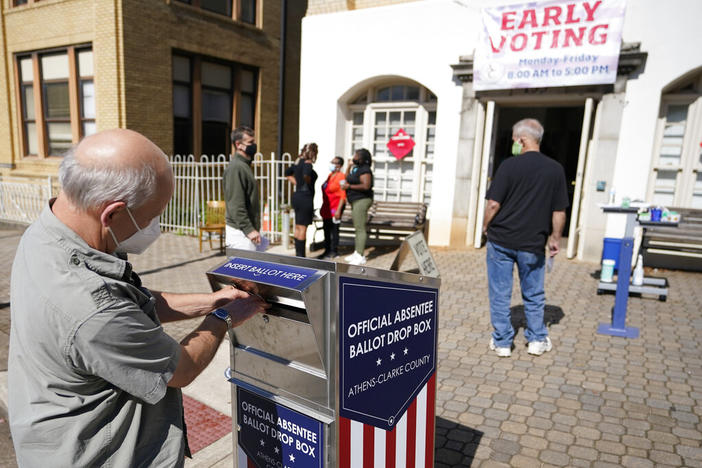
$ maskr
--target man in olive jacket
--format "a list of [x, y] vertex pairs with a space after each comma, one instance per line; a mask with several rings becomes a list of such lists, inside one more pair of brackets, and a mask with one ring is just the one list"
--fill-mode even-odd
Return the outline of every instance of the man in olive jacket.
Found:
[[232, 131], [231, 138], [235, 150], [235, 154], [224, 173], [223, 178], [223, 183], [226, 206], [226, 247], [248, 250], [255, 250], [257, 244], [261, 243], [260, 226], [260, 207], [258, 187], [251, 167], [251, 163], [257, 151], [254, 132], [250, 127], [241, 126]]

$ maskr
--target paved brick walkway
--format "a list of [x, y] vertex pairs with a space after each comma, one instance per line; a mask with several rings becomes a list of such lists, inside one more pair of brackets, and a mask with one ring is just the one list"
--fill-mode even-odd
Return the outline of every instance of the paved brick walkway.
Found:
[[[553, 274], [547, 275], [546, 286], [547, 301], [546, 320], [555, 349], [538, 358], [527, 354], [523, 333], [525, 320], [516, 280], [513, 295], [513, 321], [518, 333], [512, 358], [499, 358], [487, 349], [490, 327], [483, 251], [434, 249], [434, 254], [442, 274], [440, 309], [439, 372], [437, 399], [436, 467], [553, 466], [602, 467], [629, 466], [679, 466], [702, 467], [702, 357], [702, 274], [665, 272], [671, 284], [669, 300], [664, 303], [654, 299], [630, 298], [627, 325], [640, 328], [641, 337], [631, 340], [595, 334], [598, 322], [609, 322], [614, 296], [596, 296], [595, 265], [558, 258]], [[164, 235], [144, 256], [132, 258], [147, 287], [180, 292], [208, 291], [204, 272], [225, 259], [210, 252], [200, 254], [193, 238]], [[0, 228], [0, 254], [7, 265], [11, 260], [13, 235]], [[167, 332], [179, 339], [198, 324], [194, 321], [166, 326]], [[392, 252], [370, 259], [369, 266], [387, 267], [392, 261]], [[9, 327], [9, 309], [0, 307], [0, 340]], [[7, 300], [7, 280], [0, 276], [0, 303]]]

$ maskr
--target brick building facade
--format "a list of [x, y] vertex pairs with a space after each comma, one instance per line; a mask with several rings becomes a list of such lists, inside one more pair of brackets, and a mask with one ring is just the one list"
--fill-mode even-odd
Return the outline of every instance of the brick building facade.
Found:
[[[179, 153], [209, 154], [230, 152], [226, 137], [230, 129], [244, 122], [257, 130], [260, 150], [266, 155], [281, 149], [293, 153], [297, 150], [298, 126], [300, 22], [308, 3], [265, 0], [229, 0], [215, 1], [187, 0], [0, 0], [0, 62], [3, 68], [0, 85], [0, 175], [42, 176], [56, 174], [62, 150], [89, 133], [116, 127], [130, 128], [147, 135], [168, 154]], [[282, 127], [279, 122], [279, 107], [283, 109]], [[281, 45], [285, 43], [285, 56], [281, 57]], [[285, 41], [280, 35], [285, 25]], [[286, 65], [281, 75], [281, 60]], [[281, 95], [281, 76], [284, 81]]]

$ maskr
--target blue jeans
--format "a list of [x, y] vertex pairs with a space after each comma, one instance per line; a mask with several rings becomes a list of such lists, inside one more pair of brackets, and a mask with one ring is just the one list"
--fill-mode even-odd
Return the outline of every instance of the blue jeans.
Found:
[[487, 246], [487, 268], [489, 288], [490, 315], [494, 331], [492, 336], [497, 347], [510, 347], [515, 333], [511, 322], [510, 305], [512, 291], [514, 262], [517, 264], [526, 319], [525, 335], [527, 342], [542, 341], [549, 335], [544, 322], [544, 310], [545, 300], [544, 287], [545, 255], [505, 248], [488, 241]]

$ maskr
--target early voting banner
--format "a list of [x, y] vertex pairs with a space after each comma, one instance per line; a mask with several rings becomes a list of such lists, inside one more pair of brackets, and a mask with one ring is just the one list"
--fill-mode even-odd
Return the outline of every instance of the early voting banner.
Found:
[[239, 447], [244, 453], [247, 459], [243, 466], [255, 466], [259, 468], [322, 468], [324, 464], [323, 424], [315, 419], [281, 405], [250, 391], [237, 386], [237, 423], [239, 427], [238, 441]]
[[388, 431], [392, 430], [411, 405], [416, 405], [417, 397], [436, 371], [436, 362], [438, 303], [438, 289], [384, 282], [343, 276], [339, 280], [340, 320], [339, 324], [340, 386], [340, 416]]
[[478, 90], [607, 84], [615, 82], [621, 43], [626, 0], [592, 0], [582, 1], [542, 0], [521, 4], [484, 8], [482, 14], [482, 25], [474, 59], [474, 89]]

